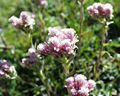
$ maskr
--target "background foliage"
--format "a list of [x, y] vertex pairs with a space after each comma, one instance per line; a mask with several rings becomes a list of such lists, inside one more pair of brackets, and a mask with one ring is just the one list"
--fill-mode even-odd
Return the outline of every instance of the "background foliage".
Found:
[[[64, 83], [65, 78], [62, 65], [54, 58], [50, 56], [41, 60], [38, 65], [42, 70], [39, 75], [35, 69], [29, 69], [21, 67], [20, 63], [22, 58], [26, 56], [27, 50], [31, 47], [29, 38], [27, 33], [24, 32], [13, 27], [8, 21], [8, 20], [12, 15], [19, 16], [20, 12], [24, 10], [32, 12], [36, 15], [36, 24], [34, 28], [33, 35], [33, 43], [36, 45], [45, 40], [47, 35], [47, 28], [56, 26], [69, 27], [74, 28], [79, 35], [80, 28], [80, 7], [76, 0], [48, 0], [48, 7], [43, 7], [39, 5], [38, 0], [0, 0], [0, 58], [8, 60], [11, 64], [15, 66], [18, 74], [19, 78], [15, 80], [6, 80], [0, 79], [0, 96], [47, 96], [48, 90], [52, 96], [67, 96], [67, 91], [64, 87]], [[80, 55], [79, 59], [76, 57], [73, 63], [72, 68], [73, 69], [71, 75], [76, 73], [80, 73], [86, 75], [89, 79], [91, 78], [97, 81], [97, 85], [95, 89], [91, 94], [91, 96], [119, 96], [120, 90], [120, 0], [85, 0], [84, 5], [84, 21], [82, 39], [82, 44], [80, 50], [81, 55]], [[98, 72], [94, 70], [96, 63], [96, 59], [98, 55], [98, 51], [100, 47], [99, 40], [99, 35], [102, 27], [101, 24], [89, 16], [88, 17], [87, 7], [95, 2], [101, 2], [105, 3], [108, 2], [112, 4], [114, 8], [114, 17], [113, 19], [114, 23], [109, 26], [108, 34], [106, 37], [106, 41], [107, 43], [105, 47], [105, 51], [103, 55], [103, 63], [100, 67]]]

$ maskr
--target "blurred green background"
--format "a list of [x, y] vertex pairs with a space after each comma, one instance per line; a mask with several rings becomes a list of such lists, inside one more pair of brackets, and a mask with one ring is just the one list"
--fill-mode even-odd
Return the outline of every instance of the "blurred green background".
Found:
[[[51, 57], [44, 58], [40, 64], [45, 63], [44, 67], [43, 76], [38, 76], [38, 74], [32, 70], [21, 67], [20, 63], [22, 58], [26, 56], [27, 50], [31, 47], [29, 38], [27, 33], [13, 27], [8, 21], [8, 20], [12, 15], [19, 16], [21, 11], [28, 11], [33, 12], [36, 16], [36, 24], [33, 31], [33, 42], [35, 45], [41, 43], [46, 39], [47, 33], [47, 28], [57, 26], [68, 27], [74, 28], [79, 35], [80, 28], [80, 6], [77, 2], [77, 0], [48, 0], [48, 6], [44, 7], [39, 5], [39, 0], [0, 0], [0, 59], [4, 59], [8, 60], [11, 64], [15, 66], [18, 74], [21, 79], [11, 80], [6, 80], [0, 79], [0, 96], [47, 96], [47, 90], [51, 91], [51, 96], [67, 96], [67, 91], [64, 87], [64, 83], [65, 78], [61, 64], [55, 60]], [[84, 19], [82, 43], [80, 51], [82, 55], [77, 60], [75, 57], [75, 61], [73, 65], [74, 69], [73, 73], [80, 73], [86, 75], [89, 79], [91, 78], [97, 81], [97, 85], [94, 91], [89, 96], [120, 96], [120, 0], [84, 0]], [[99, 78], [97, 80], [94, 75], [99, 74], [93, 70], [96, 62], [96, 58], [98, 53], [98, 49], [100, 48], [99, 43], [99, 34], [102, 28], [101, 24], [89, 16], [87, 12], [87, 7], [95, 2], [112, 3], [114, 10], [114, 17], [113, 19], [114, 23], [109, 26], [108, 34], [106, 37], [106, 41], [107, 43], [105, 49], [107, 54], [104, 54], [103, 63], [101, 67], [100, 74]]]

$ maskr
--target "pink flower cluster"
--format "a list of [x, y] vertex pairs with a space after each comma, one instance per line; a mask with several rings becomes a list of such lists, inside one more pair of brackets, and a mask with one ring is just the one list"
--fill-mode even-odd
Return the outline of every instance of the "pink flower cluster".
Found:
[[8, 62], [4, 60], [0, 60], [0, 76], [5, 76], [7, 71], [9, 70], [10, 66]]
[[71, 96], [89, 96], [89, 92], [91, 92], [94, 88], [96, 84], [95, 81], [91, 80], [87, 80], [85, 76], [80, 74], [75, 75], [74, 77], [70, 77], [66, 79], [66, 88], [67, 88], [70, 95]]
[[28, 57], [27, 58], [23, 58], [22, 60], [22, 64], [20, 64], [24, 67], [30, 68], [32, 65], [36, 64], [38, 59], [37, 58], [36, 50], [33, 48], [29, 48], [28, 53]]
[[13, 79], [17, 76], [16, 71], [14, 67], [15, 66], [10, 66], [9, 62], [8, 62], [5, 60], [0, 60], [0, 77], [5, 78], [9, 78]]
[[47, 55], [51, 54], [59, 56], [59, 55], [68, 54], [74, 54], [74, 50], [77, 46], [76, 47], [75, 43], [78, 42], [77, 35], [75, 34], [75, 30], [71, 28], [66, 28], [62, 29], [57, 27], [53, 27], [52, 29], [51, 27], [47, 30], [49, 31], [48, 35], [48, 39], [47, 42], [39, 44], [37, 48], [38, 52], [43, 55]]
[[33, 25], [35, 24], [35, 19], [34, 21], [35, 15], [31, 13], [26, 11], [22, 11], [20, 14], [20, 17], [18, 18], [15, 16], [13, 16], [9, 18], [9, 22], [11, 22], [14, 27], [18, 28], [29, 27], [31, 29], [33, 29]]
[[111, 19], [113, 16], [113, 9], [112, 5], [108, 3], [104, 4], [100, 3], [95, 3], [87, 8], [88, 12], [91, 16], [96, 17], [109, 18]]

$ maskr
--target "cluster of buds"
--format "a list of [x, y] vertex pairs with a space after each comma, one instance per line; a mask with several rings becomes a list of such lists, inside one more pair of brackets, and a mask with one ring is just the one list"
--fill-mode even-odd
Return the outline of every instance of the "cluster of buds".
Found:
[[78, 47], [75, 45], [77, 41], [78, 43], [77, 35], [75, 34], [75, 30], [71, 28], [66, 28], [62, 29], [57, 27], [53, 27], [52, 29], [51, 27], [47, 30], [49, 31], [48, 35], [48, 39], [47, 42], [39, 44], [37, 48], [38, 52], [39, 53], [43, 55], [50, 55], [50, 54], [58, 56], [65, 54], [67, 55], [68, 54], [72, 54], [76, 53], [74, 51], [74, 49]]
[[19, 18], [18, 18], [15, 16], [13, 16], [9, 18], [9, 22], [11, 22], [14, 27], [19, 28], [23, 28], [26, 27], [24, 28], [29, 27], [31, 29], [33, 29], [33, 25], [35, 25], [35, 19], [34, 21], [35, 15], [31, 13], [26, 11], [22, 11], [20, 14]]
[[0, 60], [0, 77], [5, 78], [13, 79], [16, 78], [17, 74], [15, 69], [14, 66], [10, 66], [10, 64], [5, 60]]
[[36, 64], [38, 60], [37, 57], [36, 50], [33, 48], [29, 48], [28, 53], [28, 57], [27, 58], [23, 58], [22, 60], [22, 64], [20, 64], [24, 67], [30, 68], [31, 67]]
[[46, 0], [39, 0], [40, 5], [43, 6], [47, 6], [48, 5], [48, 1]]
[[68, 93], [71, 95], [69, 96], [89, 96], [89, 92], [91, 92], [94, 88], [96, 84], [94, 80], [87, 80], [85, 76], [80, 74], [75, 75], [74, 77], [70, 77], [66, 79], [66, 86], [64, 86], [68, 89]]
[[108, 3], [104, 4], [100, 3], [94, 3], [94, 4], [88, 7], [87, 9], [89, 14], [93, 17], [98, 18], [98, 17], [103, 18], [110, 18], [110, 20], [113, 16], [113, 9], [112, 5]]

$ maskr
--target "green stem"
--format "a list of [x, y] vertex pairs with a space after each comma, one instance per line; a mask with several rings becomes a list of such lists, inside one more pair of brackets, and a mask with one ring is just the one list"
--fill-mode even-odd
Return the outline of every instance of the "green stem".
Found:
[[100, 74], [99, 73], [100, 69], [99, 71], [99, 68], [102, 63], [102, 54], [104, 49], [105, 37], [106, 34], [108, 29], [108, 25], [106, 24], [106, 20], [102, 23], [103, 25], [103, 30], [101, 34], [100, 43], [100, 47], [98, 59], [97, 59], [96, 72], [98, 72], [98, 76], [97, 74], [96, 79], [98, 79]]
[[56, 96], [50, 85], [47, 81], [46, 77], [43, 71], [44, 71], [45, 66], [45, 62], [43, 62], [42, 65], [41, 69], [37, 71], [39, 71], [39, 76], [42, 82], [46, 88], [46, 93], [47, 91], [48, 96], [51, 96], [52, 93], [52, 96]]
[[82, 36], [83, 28], [84, 15], [84, 12], [83, 3], [81, 3], [80, 12], [81, 15], [80, 20], [81, 20], [80, 23], [80, 36]]
[[70, 70], [71, 64], [73, 60], [73, 57], [72, 57], [68, 59], [67, 57], [63, 56], [63, 58], [62, 58], [60, 63], [61, 63], [64, 69], [65, 76], [68, 77], [70, 74]]
[[44, 75], [42, 69], [40, 72], [40, 77], [42, 82], [46, 88], [46, 93], [47, 91], [48, 96], [50, 96], [50, 86], [49, 88], [48, 84], [45, 79], [46, 79]]
[[17, 75], [16, 81], [17, 80], [23, 83], [30, 85], [34, 87], [38, 87], [38, 85], [32, 82], [29, 82], [24, 80], [19, 76]]
[[33, 47], [33, 40], [32, 31], [31, 29], [28, 33], [28, 36], [30, 40], [31, 47]]
[[78, 57], [80, 57], [80, 52], [82, 43], [83, 33], [82, 35], [83, 31], [83, 27], [84, 17], [84, 9], [83, 2], [78, 1], [78, 3], [80, 6], [80, 31], [79, 36], [78, 49]]

